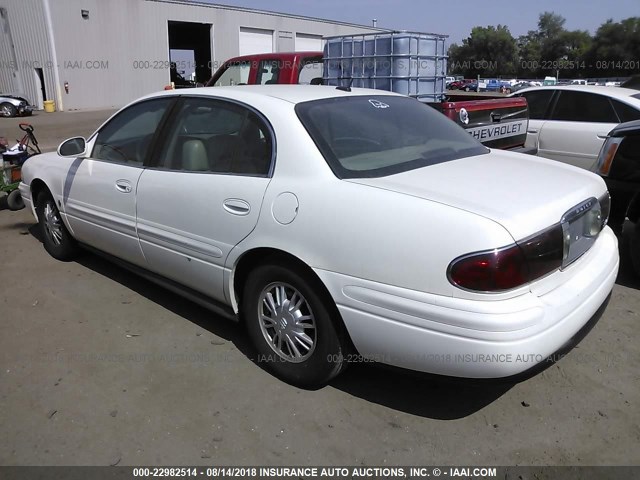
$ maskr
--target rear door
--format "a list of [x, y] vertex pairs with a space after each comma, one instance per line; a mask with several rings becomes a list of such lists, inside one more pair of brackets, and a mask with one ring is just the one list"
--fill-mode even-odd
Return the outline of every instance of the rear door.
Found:
[[226, 259], [232, 248], [252, 232], [257, 222], [265, 192], [270, 180], [275, 149], [273, 135], [269, 126], [262, 116], [248, 107], [232, 102], [202, 97], [185, 97], [181, 102], [171, 126], [162, 132], [164, 143], [154, 156], [156, 164], [143, 172], [138, 185], [137, 226], [142, 248], [151, 270], [222, 302], [227, 301], [223, 286]]
[[539, 148], [539, 133], [545, 122], [550, 109], [555, 90], [551, 89], [535, 90], [514, 95], [524, 97], [527, 101], [529, 112], [529, 120], [527, 130], [527, 137], [525, 143], [525, 148]]
[[596, 93], [568, 90], [558, 90], [559, 94], [549, 118], [539, 130], [538, 155], [544, 157], [556, 160], [586, 169], [592, 169], [595, 165], [601, 147], [609, 131], [619, 123], [616, 113], [608, 97]]
[[97, 132], [96, 136], [89, 142], [90, 157], [76, 159], [68, 171], [63, 188], [64, 210], [74, 235], [77, 240], [142, 267], [145, 263], [136, 233], [136, 191], [139, 179], [144, 169], [143, 164], [151, 144], [152, 139], [171, 103], [171, 97], [140, 102], [120, 112]]

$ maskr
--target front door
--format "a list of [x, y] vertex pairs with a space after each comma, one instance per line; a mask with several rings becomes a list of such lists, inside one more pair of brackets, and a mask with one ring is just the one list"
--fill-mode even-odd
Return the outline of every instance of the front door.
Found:
[[172, 99], [167, 98], [140, 102], [120, 112], [98, 131], [88, 143], [88, 157], [75, 159], [68, 172], [63, 187], [63, 208], [75, 238], [81, 242], [135, 264], [144, 266], [145, 262], [136, 232], [136, 196], [138, 183], [144, 169], [143, 164], [153, 136]]

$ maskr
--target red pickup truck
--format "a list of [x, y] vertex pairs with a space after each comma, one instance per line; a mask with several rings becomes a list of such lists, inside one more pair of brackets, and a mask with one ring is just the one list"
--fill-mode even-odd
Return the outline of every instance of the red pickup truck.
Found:
[[[528, 124], [528, 107], [525, 98], [519, 97], [482, 100], [474, 100], [453, 102], [447, 101], [428, 103], [431, 107], [436, 108], [464, 128], [473, 136], [490, 148], [511, 149], [526, 153], [536, 153], [528, 149], [524, 149]], [[266, 84], [301, 84], [322, 85], [324, 64], [323, 52], [317, 51], [305, 52], [270, 53], [235, 57], [228, 60], [219, 68], [205, 86], [253, 85]]]

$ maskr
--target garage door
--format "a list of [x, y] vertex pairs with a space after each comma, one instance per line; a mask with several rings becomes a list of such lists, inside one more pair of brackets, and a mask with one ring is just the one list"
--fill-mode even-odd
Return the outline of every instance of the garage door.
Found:
[[322, 37], [317, 35], [301, 34], [296, 34], [295, 43], [295, 51], [322, 51], [323, 47], [323, 42]]
[[268, 30], [249, 28], [240, 28], [240, 46], [239, 51], [240, 55], [245, 55], [265, 53], [273, 53], [273, 30]]

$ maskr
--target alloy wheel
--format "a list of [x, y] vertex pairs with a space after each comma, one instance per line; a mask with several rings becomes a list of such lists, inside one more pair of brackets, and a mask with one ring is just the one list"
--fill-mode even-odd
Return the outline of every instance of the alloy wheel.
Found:
[[258, 310], [259, 325], [265, 339], [272, 350], [281, 358], [289, 362], [296, 363], [303, 362], [311, 356], [316, 346], [317, 336], [315, 318], [307, 301], [297, 289], [285, 283], [277, 282], [268, 285], [263, 289], [259, 297]]

